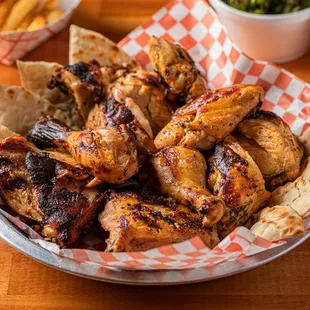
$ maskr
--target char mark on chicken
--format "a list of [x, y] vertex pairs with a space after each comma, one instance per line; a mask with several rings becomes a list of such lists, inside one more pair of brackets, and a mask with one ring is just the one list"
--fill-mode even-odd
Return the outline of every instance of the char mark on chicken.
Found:
[[213, 248], [218, 242], [218, 236], [215, 228], [205, 228], [201, 223], [199, 215], [184, 205], [178, 204], [172, 199], [168, 199], [154, 195], [151, 191], [145, 190], [125, 191], [121, 192], [111, 191], [106, 196], [106, 202], [104, 211], [99, 216], [99, 220], [103, 228], [111, 233], [107, 242], [108, 246], [107, 251], [114, 252], [129, 251], [127, 252], [142, 251], [161, 246], [183, 241], [198, 236], [203, 240], [208, 247]]
[[229, 136], [220, 144], [216, 145], [214, 153], [209, 159], [209, 166], [208, 185], [214, 195], [223, 200], [226, 206], [223, 217], [217, 224], [220, 238], [223, 239], [238, 226], [243, 225], [249, 218], [253, 214], [259, 210], [267, 201], [270, 197], [270, 193], [265, 188], [265, 182], [261, 173], [255, 162], [248, 153], [244, 150], [233, 136]]
[[55, 146], [63, 149], [69, 152], [76, 162], [80, 164], [88, 173], [102, 181], [114, 184], [120, 184], [135, 174], [138, 170], [137, 147], [128, 132], [128, 129], [123, 125], [116, 127], [90, 130], [90, 129], [78, 131], [79, 130], [71, 130], [64, 124], [54, 119], [48, 118], [39, 120], [29, 131], [29, 138], [38, 145], [43, 146]]
[[[64, 162], [57, 159], [57, 153], [42, 152], [22, 137], [14, 136], [1, 141], [0, 146], [0, 191], [1, 195], [9, 206], [20, 215], [35, 221], [40, 225], [42, 235], [49, 238], [54, 242], [58, 243], [62, 247], [70, 247], [76, 244], [87, 227], [96, 216], [102, 203], [102, 195], [95, 189], [87, 189], [85, 186], [89, 180], [89, 175], [84, 171], [76, 166], [72, 166]], [[58, 158], [62, 158], [61, 154]]]

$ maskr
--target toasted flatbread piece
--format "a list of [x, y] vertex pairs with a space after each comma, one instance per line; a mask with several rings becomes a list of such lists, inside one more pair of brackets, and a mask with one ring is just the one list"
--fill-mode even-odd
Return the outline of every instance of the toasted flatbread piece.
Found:
[[5, 126], [0, 125], [0, 139], [4, 139], [11, 136], [16, 135], [17, 135], [17, 134]]
[[310, 180], [310, 157], [308, 157], [303, 164], [301, 168], [301, 177], [306, 180]]
[[37, 62], [29, 62], [17, 61], [17, 65], [22, 85], [25, 89], [40, 96], [48, 101], [53, 104], [71, 119], [73, 125], [77, 125], [79, 128], [79, 118], [76, 113], [76, 109], [75, 100], [72, 94], [66, 95], [57, 87], [53, 89], [49, 89], [48, 84], [55, 69], [56, 69], [62, 66], [58, 63], [44, 62], [43, 61]]
[[307, 180], [302, 177], [300, 177], [293, 182], [288, 183], [284, 186], [278, 188], [272, 192], [271, 197], [268, 203], [269, 206], [281, 205], [283, 206], [287, 205], [294, 209], [299, 215], [303, 218], [310, 216], [310, 179]]
[[49, 102], [35, 94], [17, 86], [12, 86], [0, 84], [0, 125], [8, 127], [11, 130], [21, 135], [26, 135], [31, 126], [39, 119], [41, 115], [50, 115], [62, 121], [71, 126], [71, 121], [65, 114]]
[[305, 152], [306, 156], [310, 156], [310, 127], [309, 127], [300, 138], [300, 140], [303, 144], [305, 149]]
[[273, 207], [266, 207], [261, 213], [258, 222], [251, 228], [251, 232], [258, 236], [270, 241], [275, 241], [290, 237], [301, 237], [305, 235], [305, 231], [302, 218], [298, 214], [294, 209], [289, 206], [275, 206]]
[[101, 34], [96, 32], [79, 27], [75, 25], [71, 25], [70, 30], [69, 57], [69, 64], [71, 65], [80, 61], [87, 62], [95, 59], [101, 66], [105, 66], [118, 65], [124, 66], [131, 65], [136, 66], [135, 60], [118, 47], [115, 43]]
[[53, 104], [61, 103], [68, 100], [68, 96], [64, 95], [58, 88], [51, 90], [48, 87], [48, 83], [55, 69], [62, 66], [60, 64], [40, 61], [41, 62], [31, 62], [17, 61], [17, 65], [21, 81], [21, 85], [27, 90], [36, 94], [42, 97], [47, 100]]

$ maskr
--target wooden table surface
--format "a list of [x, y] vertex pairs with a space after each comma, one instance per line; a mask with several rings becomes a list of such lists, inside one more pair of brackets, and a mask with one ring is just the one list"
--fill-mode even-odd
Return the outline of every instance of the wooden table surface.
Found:
[[[164, 287], [131, 287], [97, 282], [77, 277], [52, 269], [32, 260], [0, 241], [0, 309], [136, 309], [205, 309], [213, 307], [217, 309], [309, 309], [310, 265], [310, 241], [306, 242], [290, 253], [268, 264], [251, 271], [227, 278], [206, 283], [182, 286]], [[146, 20], [158, 9], [165, 4], [167, 0], [84, 0], [73, 18], [72, 22], [80, 26], [101, 32], [115, 41], [119, 40], [131, 30]], [[24, 60], [35, 60], [56, 61], [63, 64], [67, 63], [68, 37], [68, 28], [26, 56]], [[302, 59], [282, 66], [307, 81], [310, 81], [310, 53]], [[0, 65], [0, 83], [13, 84], [20, 84], [16, 68]]]

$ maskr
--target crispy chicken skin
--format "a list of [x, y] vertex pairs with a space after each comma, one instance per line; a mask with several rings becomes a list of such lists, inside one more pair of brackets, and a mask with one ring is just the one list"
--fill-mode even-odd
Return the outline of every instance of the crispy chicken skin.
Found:
[[107, 242], [108, 246], [106, 251], [115, 252], [120, 252], [124, 251], [128, 252], [143, 251], [153, 248], [187, 240], [198, 235], [206, 245], [211, 248], [217, 245], [218, 241], [217, 233], [215, 228], [206, 228], [202, 226], [200, 216], [185, 206], [178, 204], [170, 198], [168, 199], [156, 196], [149, 191], [141, 190], [140, 192], [136, 190], [135, 192], [130, 191], [120, 192], [111, 191], [107, 195], [104, 211], [99, 216], [99, 220], [103, 228], [111, 233]]
[[54, 119], [48, 118], [39, 120], [29, 131], [29, 138], [35, 143], [40, 146], [53, 146], [60, 147], [68, 151], [75, 160], [89, 173], [93, 176], [105, 182], [116, 184], [120, 184], [135, 174], [138, 170], [138, 165], [137, 150], [135, 144], [131, 139], [126, 128], [122, 125], [118, 127], [79, 131], [71, 130], [64, 124]]
[[186, 51], [183, 48], [164, 39], [153, 36], [148, 43], [148, 52], [152, 65], [156, 72], [158, 72], [163, 79], [168, 85], [171, 92], [181, 100], [187, 102], [188, 100], [196, 98], [203, 94], [207, 91], [207, 84], [204, 78], [200, 74], [193, 61]]
[[208, 177], [208, 185], [214, 194], [225, 202], [226, 207], [224, 215], [218, 224], [219, 235], [222, 240], [226, 236], [238, 226], [242, 225], [248, 220], [250, 216], [262, 207], [270, 197], [270, 193], [265, 188], [265, 182], [259, 169], [251, 157], [240, 145], [233, 136], [229, 136], [220, 144], [216, 145], [214, 153], [208, 160], [210, 173]]
[[167, 195], [177, 200], [184, 205], [189, 205], [196, 209], [201, 216], [203, 225], [207, 227], [213, 227], [223, 216], [225, 204], [220, 199], [212, 195], [206, 188], [206, 162], [202, 154], [197, 150], [179, 146], [163, 148], [155, 153], [151, 157], [150, 161], [153, 167], [154, 173], [156, 180], [156, 187], [162, 194]]
[[[19, 214], [35, 221], [41, 226], [41, 234], [46, 237], [57, 243], [62, 247], [69, 247], [75, 245], [89, 224], [92, 219], [94, 219], [102, 202], [102, 197], [96, 189], [87, 189], [85, 186], [90, 176], [83, 170], [58, 160], [55, 151], [51, 157], [50, 153], [40, 151], [33, 145], [20, 136], [13, 136], [0, 141], [0, 194], [10, 207]], [[58, 158], [63, 159], [62, 154]]]
[[[292, 132], [288, 125], [278, 116], [272, 112], [260, 111], [256, 117], [251, 117], [246, 119], [239, 124], [238, 129], [245, 137], [241, 142], [243, 146], [253, 158], [263, 174], [264, 177], [269, 188], [273, 189], [286, 182], [295, 180], [299, 174], [300, 170], [300, 165], [303, 155], [304, 148], [297, 138]], [[247, 138], [251, 145], [256, 144], [256, 148], [248, 147], [248, 143], [244, 142]], [[259, 155], [263, 152], [265, 152], [265, 156]]]
[[109, 90], [114, 98], [120, 102], [124, 102], [126, 98], [131, 98], [139, 107], [149, 122], [155, 137], [159, 131], [171, 120], [172, 114], [172, 108], [170, 103], [166, 99], [166, 87], [161, 83], [158, 75], [154, 72], [149, 72], [139, 68], [136, 72], [129, 73], [121, 77], [109, 86]]
[[179, 145], [196, 148], [202, 150], [209, 150], [217, 143], [221, 141], [235, 129], [240, 121], [256, 108], [263, 99], [264, 93], [262, 87], [258, 86], [240, 84], [208, 92], [195, 100], [178, 109], [173, 116], [171, 122], [167, 124], [155, 138], [155, 144], [158, 149], [168, 146]]

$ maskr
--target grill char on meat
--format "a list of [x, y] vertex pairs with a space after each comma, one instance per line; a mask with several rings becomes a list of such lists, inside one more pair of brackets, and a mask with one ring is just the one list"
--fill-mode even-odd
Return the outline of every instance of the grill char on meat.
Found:
[[68, 151], [75, 160], [86, 170], [92, 175], [97, 178], [108, 183], [119, 184], [123, 182], [135, 174], [138, 170], [138, 163], [136, 146], [129, 135], [125, 126], [121, 125], [117, 127], [79, 131], [71, 130], [62, 123], [54, 119], [46, 118], [38, 121], [29, 132], [29, 138], [38, 145], [43, 146], [55, 146], [60, 147]]
[[[19, 214], [25, 217], [33, 220], [40, 224], [42, 235], [48, 237], [54, 242], [58, 243], [61, 247], [71, 247], [77, 243], [81, 235], [85, 230], [89, 224], [96, 216], [102, 203], [102, 195], [94, 188], [90, 189], [85, 187], [89, 179], [89, 175], [79, 168], [68, 164], [62, 161], [57, 160], [57, 153], [42, 152], [33, 145], [20, 136], [13, 136], [0, 141], [0, 192], [2, 197], [11, 208]], [[59, 158], [63, 158], [62, 154]]]
[[111, 233], [107, 242], [108, 246], [107, 251], [114, 252], [129, 251], [127, 252], [140, 251], [144, 251], [156, 247], [184, 241], [194, 237], [199, 236], [208, 247], [213, 248], [218, 242], [218, 236], [215, 228], [206, 228], [202, 226], [200, 217], [196, 212], [181, 204], [177, 204], [174, 200], [156, 196], [149, 190], [144, 189], [140, 190], [119, 192], [113, 191], [107, 193], [104, 211], [99, 216], [99, 220], [103, 228]]

